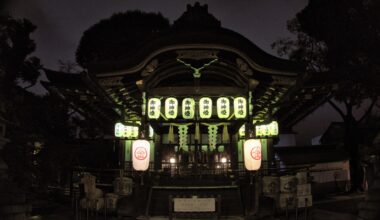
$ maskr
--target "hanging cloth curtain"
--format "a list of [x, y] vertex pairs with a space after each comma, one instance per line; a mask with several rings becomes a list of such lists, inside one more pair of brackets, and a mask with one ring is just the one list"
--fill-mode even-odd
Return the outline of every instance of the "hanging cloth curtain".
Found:
[[222, 138], [222, 142], [225, 143], [229, 143], [229, 137], [228, 128], [227, 124], [224, 124]]

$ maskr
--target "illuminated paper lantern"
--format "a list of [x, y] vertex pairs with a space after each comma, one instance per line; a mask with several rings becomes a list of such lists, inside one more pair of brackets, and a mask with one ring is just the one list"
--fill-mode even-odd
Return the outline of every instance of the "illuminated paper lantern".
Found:
[[212, 102], [211, 98], [207, 97], [204, 97], [200, 99], [199, 104], [199, 113], [201, 118], [203, 119], [207, 119], [211, 118], [212, 114]]
[[175, 119], [177, 117], [178, 111], [178, 100], [176, 98], [170, 97], [165, 100], [165, 117], [169, 119]]
[[256, 139], [249, 139], [244, 142], [244, 158], [245, 168], [250, 171], [254, 171], [260, 169], [261, 165], [261, 160], [262, 156], [261, 154], [262, 148], [260, 140]]
[[277, 136], [279, 133], [278, 125], [277, 121], [273, 121], [269, 124], [263, 125], [257, 125], [255, 128], [256, 132], [256, 136], [259, 137], [268, 137]]
[[133, 157], [132, 155], [132, 160], [133, 168], [138, 171], [144, 171], [148, 169], [149, 168], [150, 154], [150, 143], [146, 140], [137, 140], [133, 142], [132, 149]]
[[224, 97], [219, 97], [217, 101], [217, 113], [218, 117], [222, 119], [227, 118], [230, 116], [230, 102], [228, 98]]
[[114, 133], [115, 137], [123, 137], [124, 133], [124, 125], [121, 123], [117, 123], [115, 124]]
[[194, 118], [195, 110], [195, 102], [193, 98], [184, 98], [182, 102], [182, 115], [184, 119], [192, 119]]
[[245, 118], [247, 114], [247, 103], [245, 98], [243, 97], [238, 97], [234, 99], [234, 113], [236, 118]]
[[156, 98], [150, 98], [148, 102], [148, 117], [151, 119], [158, 119], [160, 116], [161, 103], [160, 99]]

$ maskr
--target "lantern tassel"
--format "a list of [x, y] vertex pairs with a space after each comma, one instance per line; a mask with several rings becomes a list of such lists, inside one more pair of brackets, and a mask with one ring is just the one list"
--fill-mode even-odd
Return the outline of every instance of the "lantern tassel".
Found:
[[170, 124], [168, 136], [168, 139], [169, 143], [174, 143], [174, 131], [173, 126], [174, 125]]
[[200, 141], [200, 128], [199, 123], [196, 123], [195, 130], [194, 140], [196, 140]]
[[229, 143], [229, 137], [228, 128], [227, 124], [224, 124], [222, 138], [222, 142], [225, 143]]

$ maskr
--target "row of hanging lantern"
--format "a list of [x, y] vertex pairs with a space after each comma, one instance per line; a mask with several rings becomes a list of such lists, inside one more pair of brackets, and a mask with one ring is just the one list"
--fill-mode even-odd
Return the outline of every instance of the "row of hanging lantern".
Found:
[[126, 138], [137, 138], [139, 133], [139, 127], [137, 126], [133, 126], [125, 125], [119, 122], [120, 123], [116, 123], [115, 126], [114, 133], [115, 137]]
[[[267, 124], [256, 125], [255, 128], [255, 134], [257, 138], [261, 138], [274, 137], [279, 135], [279, 130], [278, 123], [277, 121], [273, 121]], [[240, 137], [244, 137], [245, 135], [245, 125], [242, 125], [240, 129], [239, 130], [239, 135]]]
[[[139, 125], [125, 125], [122, 123], [119, 122], [115, 124], [114, 129], [114, 133], [115, 137], [122, 138], [130, 139], [134, 139], [138, 138], [139, 134]], [[153, 129], [150, 125], [149, 127], [149, 138], [152, 138], [154, 133]]]
[[[217, 116], [222, 119], [228, 119], [231, 115], [231, 111], [230, 98], [226, 97], [219, 97], [216, 102]], [[212, 117], [213, 109], [213, 100], [208, 97], [203, 97], [199, 99], [199, 114], [200, 118], [204, 119], [208, 119]], [[235, 118], [239, 119], [247, 117], [247, 102], [246, 98], [242, 97], [234, 97], [233, 100], [233, 106], [234, 114]], [[167, 97], [164, 102], [165, 106], [164, 114], [167, 119], [173, 119], [177, 118], [178, 114], [178, 99], [173, 97]], [[193, 119], [195, 115], [195, 105], [196, 103], [194, 98], [184, 98], [182, 101], [182, 118], [187, 119]], [[153, 119], [159, 119], [161, 114], [161, 99], [157, 98], [150, 98], [148, 101], [148, 118]]]

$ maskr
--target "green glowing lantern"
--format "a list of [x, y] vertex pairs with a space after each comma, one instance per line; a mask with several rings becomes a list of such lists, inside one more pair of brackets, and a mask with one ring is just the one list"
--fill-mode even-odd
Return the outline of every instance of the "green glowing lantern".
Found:
[[219, 97], [217, 101], [217, 114], [219, 118], [224, 119], [229, 117], [230, 115], [230, 102], [228, 98], [226, 97]]
[[177, 99], [173, 97], [170, 97], [165, 100], [165, 114], [166, 118], [171, 119], [175, 119], [177, 117], [178, 111], [178, 101]]
[[278, 125], [277, 121], [273, 121], [269, 124], [262, 125], [258, 125], [255, 127], [256, 133], [256, 137], [268, 137], [277, 136], [279, 132]]
[[124, 125], [121, 123], [116, 123], [115, 126], [114, 133], [115, 137], [123, 137], [124, 133]]
[[156, 98], [150, 98], [148, 102], [148, 117], [151, 119], [158, 119], [160, 117], [160, 113], [161, 103], [160, 99]]
[[247, 102], [245, 98], [243, 97], [236, 97], [234, 100], [234, 109], [235, 117], [238, 118], [245, 118], [247, 114]]
[[207, 97], [204, 97], [200, 99], [199, 104], [199, 113], [201, 118], [203, 119], [207, 119], [211, 118], [212, 114], [212, 102], [211, 98]]
[[184, 98], [182, 102], [182, 115], [184, 119], [192, 119], [194, 118], [195, 110], [195, 102], [193, 98]]

